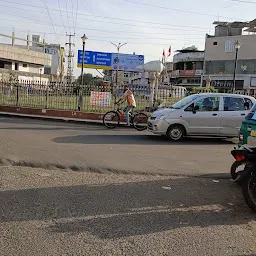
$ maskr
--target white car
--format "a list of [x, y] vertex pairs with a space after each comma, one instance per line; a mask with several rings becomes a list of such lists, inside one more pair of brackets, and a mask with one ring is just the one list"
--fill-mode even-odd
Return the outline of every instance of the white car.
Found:
[[191, 136], [195, 135], [206, 136], [237, 137], [243, 120], [250, 110], [256, 101], [255, 98], [249, 96], [236, 94], [210, 93], [205, 93], [203, 94], [196, 94], [186, 97], [175, 104], [171, 107], [155, 111], [148, 120], [148, 130], [155, 134], [168, 136], [167, 137], [171, 140], [177, 141], [186, 136]]

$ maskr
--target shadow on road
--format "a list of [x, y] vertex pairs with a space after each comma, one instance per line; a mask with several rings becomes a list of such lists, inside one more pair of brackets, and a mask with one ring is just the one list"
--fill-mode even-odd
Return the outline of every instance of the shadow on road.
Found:
[[217, 138], [187, 138], [180, 142], [172, 142], [167, 140], [163, 137], [151, 135], [146, 135], [142, 133], [141, 135], [137, 134], [118, 134], [114, 135], [110, 134], [99, 135], [101, 134], [93, 135], [82, 135], [74, 136], [58, 137], [53, 139], [53, 142], [60, 143], [67, 143], [88, 144], [124, 144], [147, 145], [203, 145], [234, 144], [233, 141]]
[[220, 225], [238, 225], [247, 223], [255, 219], [255, 215], [249, 210], [241, 196], [241, 189], [228, 181], [222, 181], [215, 183], [210, 179], [182, 178], [103, 185], [81, 185], [66, 187], [57, 187], [4, 191], [0, 192], [0, 205], [1, 209], [0, 222], [26, 221], [37, 220], [45, 221], [54, 220], [53, 224], [46, 228], [49, 232], [63, 233], [68, 232], [73, 233], [88, 232], [103, 239], [109, 239], [140, 235], [170, 230], [182, 227], [188, 227], [199, 226], [204, 227]]

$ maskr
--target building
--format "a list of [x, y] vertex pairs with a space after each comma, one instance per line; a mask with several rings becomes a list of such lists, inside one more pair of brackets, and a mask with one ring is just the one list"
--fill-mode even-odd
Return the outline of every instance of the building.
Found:
[[201, 76], [203, 71], [204, 59], [204, 51], [199, 50], [194, 46], [190, 46], [192, 47], [185, 48], [177, 51], [178, 53], [173, 56], [173, 69], [172, 73], [171, 80], [174, 84], [185, 87], [189, 90], [193, 87], [200, 86], [201, 84]]
[[10, 45], [0, 44], [0, 80], [7, 80], [11, 78], [14, 79], [30, 81], [47, 82], [51, 79], [51, 75], [44, 75], [44, 66], [50, 66], [52, 61], [51, 55], [31, 50], [27, 49], [23, 49], [15, 46]]
[[140, 85], [146, 85], [150, 84], [150, 76], [151, 76], [150, 72], [132, 72], [132, 73], [129, 79], [129, 84]]
[[205, 60], [204, 73], [202, 77], [202, 85], [205, 86], [207, 78], [211, 80], [210, 84], [221, 92], [231, 92], [234, 86], [234, 82], [233, 78], [235, 65], [236, 51], [234, 45], [238, 41], [242, 44], [238, 51], [237, 60], [237, 64], [235, 80], [235, 88], [237, 93], [255, 95], [256, 90], [256, 53], [255, 49], [256, 41], [256, 35], [251, 33], [256, 33], [256, 20], [249, 22], [235, 22], [231, 23], [225, 22], [214, 22], [215, 26], [215, 32], [214, 36], [206, 35], [205, 48]]
[[[31, 36], [27, 35], [27, 39], [16, 38], [13, 31], [12, 36], [4, 35], [0, 35], [4, 37], [12, 38], [12, 44], [2, 44], [2, 55], [7, 59], [2, 59], [2, 69], [0, 73], [4, 74], [5, 79], [7, 75], [11, 70], [13, 74], [21, 80], [56, 81], [63, 81], [64, 73], [64, 63], [65, 61], [64, 48], [59, 45], [51, 44], [46, 44], [44, 40], [42, 41], [38, 35], [32, 35], [32, 41], [30, 41], [30, 37]], [[31, 63], [27, 62], [27, 58], [22, 56], [32, 57], [30, 56], [36, 56], [37, 60]], [[18, 44], [15, 42], [19, 40], [25, 42], [25, 44]], [[13, 60], [8, 57], [11, 53]], [[48, 61], [41, 60], [46, 58]]]
[[[43, 52], [52, 56], [52, 61], [50, 66], [46, 67], [45, 66], [44, 72], [45, 74], [49, 74], [54, 76], [55, 80], [62, 82], [64, 77], [65, 54], [65, 49], [58, 44], [48, 44], [41, 40], [41, 39], [39, 35], [32, 35], [32, 47], [30, 47], [30, 49], [41, 52]], [[42, 44], [38, 43], [42, 42]]]
[[[109, 71], [111, 74], [111, 79], [114, 83], [117, 82], [117, 84], [123, 85], [128, 84], [129, 84], [130, 80], [130, 76], [131, 77], [133, 76], [133, 72], [127, 71], [118, 71], [118, 72], [115, 70], [111, 70]], [[117, 74], [117, 78], [116, 76]]]

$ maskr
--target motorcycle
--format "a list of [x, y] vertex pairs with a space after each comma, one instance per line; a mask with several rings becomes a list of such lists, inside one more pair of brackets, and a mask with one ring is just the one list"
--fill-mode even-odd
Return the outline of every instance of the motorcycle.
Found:
[[246, 164], [246, 160], [243, 154], [244, 150], [247, 150], [247, 146], [243, 145], [242, 146], [238, 147], [231, 151], [232, 156], [235, 158], [235, 162], [232, 165], [230, 171], [231, 177], [236, 183], [241, 184], [242, 184], [242, 180], [241, 175], [245, 168]]
[[251, 147], [249, 152], [247, 152], [245, 157], [247, 161], [245, 169], [242, 175], [244, 178], [242, 186], [242, 190], [244, 199], [249, 207], [256, 212], [256, 147]]
[[[256, 213], [256, 147], [251, 147], [244, 145], [238, 149], [232, 150], [232, 154], [240, 165], [237, 167], [238, 169], [243, 171], [237, 171], [237, 176], [236, 181], [237, 179], [240, 184], [242, 184], [242, 191], [244, 199], [249, 207], [255, 211]], [[239, 168], [239, 166], [243, 166], [243, 167]]]

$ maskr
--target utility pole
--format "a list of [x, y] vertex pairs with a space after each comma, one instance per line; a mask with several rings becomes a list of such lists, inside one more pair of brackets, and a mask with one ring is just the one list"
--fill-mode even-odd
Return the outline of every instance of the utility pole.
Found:
[[68, 54], [66, 56], [68, 59], [67, 76], [67, 84], [70, 85], [71, 85], [73, 71], [72, 64], [72, 58], [74, 57], [74, 53], [72, 49], [73, 46], [75, 46], [73, 42], [72, 44], [72, 37], [76, 36], [74, 35], [76, 34], [67, 34], [65, 35], [69, 37], [69, 39], [68, 43], [65, 44], [68, 45]]
[[[118, 54], [120, 52], [120, 48], [128, 43], [122, 43], [124, 44], [120, 43], [116, 44], [111, 42], [111, 44], [115, 46], [117, 49]], [[117, 67], [116, 74], [116, 80], [115, 78], [116, 82], [115, 80], [117, 86], [118, 78], [118, 71], [119, 71]]]

